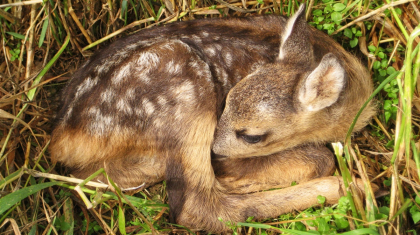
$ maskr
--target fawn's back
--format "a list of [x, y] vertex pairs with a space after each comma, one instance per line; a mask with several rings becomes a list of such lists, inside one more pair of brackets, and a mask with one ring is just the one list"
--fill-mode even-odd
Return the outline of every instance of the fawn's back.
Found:
[[[316, 196], [322, 194], [331, 202], [337, 202], [342, 182], [334, 177], [327, 177], [282, 190], [247, 194], [254, 191], [265, 190], [265, 186], [291, 183], [286, 176], [296, 172], [292, 167], [300, 168], [298, 180], [325, 176], [333, 170], [333, 158], [317, 146], [303, 147], [297, 146], [328, 141], [343, 137], [356, 111], [371, 92], [372, 86], [364, 67], [330, 38], [305, 24], [303, 4], [296, 15], [288, 20], [281, 17], [267, 16], [238, 19], [220, 19], [185, 22], [143, 31], [117, 41], [96, 54], [75, 73], [64, 91], [62, 108], [58, 113], [50, 147], [51, 157], [69, 167], [77, 177], [86, 177], [103, 166], [111, 179], [124, 188], [143, 184], [147, 186], [166, 179], [171, 218], [173, 222], [217, 232], [228, 228], [218, 220], [219, 216], [225, 221], [241, 221], [250, 216], [263, 218], [310, 206], [316, 201]], [[262, 164], [254, 164], [262, 169], [253, 172], [261, 175], [248, 174], [245, 178], [262, 179], [259, 187], [247, 188], [248, 182], [239, 182], [242, 194], [231, 194], [236, 190], [229, 191], [225, 186], [229, 181], [216, 179], [210, 158], [212, 149], [217, 154], [235, 158], [268, 155], [260, 158]], [[267, 167], [280, 174], [272, 185], [263, 181], [269, 177], [263, 175]], [[373, 113], [373, 109], [370, 105], [356, 129], [362, 128]], [[221, 174], [229, 179], [229, 170], [236, 171], [220, 164]], [[245, 167], [253, 168], [245, 161], [239, 161]], [[318, 154], [306, 156], [314, 151]]]
[[[115, 180], [124, 186], [131, 186], [139, 181], [154, 183], [163, 179], [166, 154], [160, 150], [175, 148], [185, 135], [184, 131], [199, 117], [210, 119], [215, 123], [216, 117], [221, 115], [223, 99], [237, 82], [263, 64], [274, 62], [279, 48], [279, 38], [285, 24], [285, 18], [272, 16], [236, 19], [218, 19], [175, 23], [159, 28], [144, 31], [119, 40], [92, 56], [74, 75], [64, 91], [62, 109], [58, 112], [56, 127], [53, 133], [51, 149], [53, 159], [70, 167], [77, 176], [84, 177], [101, 167], [114, 166], [108, 171], [124, 172]], [[141, 164], [141, 169], [135, 168]]]

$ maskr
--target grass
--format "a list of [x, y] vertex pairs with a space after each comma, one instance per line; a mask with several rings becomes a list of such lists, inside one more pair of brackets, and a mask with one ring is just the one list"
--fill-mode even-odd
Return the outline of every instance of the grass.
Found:
[[[124, 195], [121, 191], [107, 192], [102, 189], [107, 186], [84, 181], [74, 182], [63, 176], [61, 168], [54, 168], [47, 155], [53, 116], [57, 109], [59, 92], [72, 72], [98, 48], [127, 34], [173, 21], [199, 18], [269, 14], [291, 15], [296, 9], [297, 1], [216, 1], [143, 0], [101, 1], [40, 1], [14, 1], [0, 6], [1, 37], [0, 66], [0, 170], [0, 234], [118, 234], [199, 232], [168, 223], [165, 184], [158, 185], [134, 195]], [[329, 34], [346, 48], [359, 56], [366, 64], [377, 87], [374, 99], [378, 105], [379, 113], [364, 131], [352, 139], [347, 138], [342, 147], [334, 144], [341, 174], [348, 185], [348, 192], [337, 205], [327, 206], [323, 204], [323, 197], [319, 198], [320, 206], [262, 221], [249, 220], [238, 224], [230, 224], [234, 233], [271, 234], [279, 233], [298, 234], [416, 234], [420, 227], [420, 183], [419, 100], [420, 84], [417, 84], [420, 66], [419, 44], [420, 40], [420, 10], [418, 2], [402, 0], [393, 2], [389, 1], [358, 0], [338, 1], [306, 1], [308, 8], [307, 18], [311, 25]], [[364, 199], [354, 189], [351, 182], [356, 177], [363, 179], [367, 192]], [[370, 181], [380, 186], [385, 195], [376, 199], [370, 188]]]

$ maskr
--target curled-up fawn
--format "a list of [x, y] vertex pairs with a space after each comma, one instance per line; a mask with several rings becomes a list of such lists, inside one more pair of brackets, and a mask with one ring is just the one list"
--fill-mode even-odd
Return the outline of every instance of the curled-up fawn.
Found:
[[[70, 168], [76, 177], [85, 177], [102, 167], [119, 186], [124, 188], [137, 186], [144, 183], [148, 186], [163, 180], [167, 181], [171, 220], [176, 223], [215, 232], [228, 230], [218, 217], [226, 221], [242, 221], [251, 216], [258, 218], [272, 217], [297, 209], [304, 209], [315, 204], [317, 195], [324, 195], [329, 203], [337, 202], [343, 185], [338, 177], [329, 176], [334, 170], [334, 159], [331, 153], [319, 143], [342, 139], [357, 111], [372, 92], [372, 84], [363, 66], [329, 37], [307, 25], [304, 18], [304, 6], [297, 13], [289, 19], [277, 16], [203, 20], [170, 24], [164, 27], [146, 30], [117, 41], [94, 55], [74, 75], [64, 91], [62, 107], [58, 114], [50, 148], [52, 158]], [[361, 116], [355, 130], [360, 130], [374, 113], [373, 106], [368, 106]], [[299, 185], [278, 190], [258, 192], [273, 187], [289, 186], [292, 181], [298, 181]], [[218, 157], [211, 163], [211, 148]]]

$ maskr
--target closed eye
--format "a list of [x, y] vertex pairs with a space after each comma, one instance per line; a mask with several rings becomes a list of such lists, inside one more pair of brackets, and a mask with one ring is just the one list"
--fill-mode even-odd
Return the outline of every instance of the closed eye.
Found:
[[247, 130], [245, 129], [240, 130], [236, 131], [236, 134], [237, 138], [241, 138], [242, 139], [246, 142], [250, 144], [255, 144], [265, 140], [267, 138], [268, 134], [269, 133], [265, 133], [261, 135], [250, 135], [246, 134]]
[[252, 144], [258, 143], [262, 141], [264, 136], [265, 135], [241, 135], [241, 138], [246, 142]]

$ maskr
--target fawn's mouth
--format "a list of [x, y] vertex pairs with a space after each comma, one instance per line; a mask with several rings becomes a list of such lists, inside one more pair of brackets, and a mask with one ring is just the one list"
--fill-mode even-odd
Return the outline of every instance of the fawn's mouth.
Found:
[[212, 150], [211, 155], [211, 159], [214, 160], [222, 160], [227, 158], [227, 156], [223, 155], [215, 154]]

